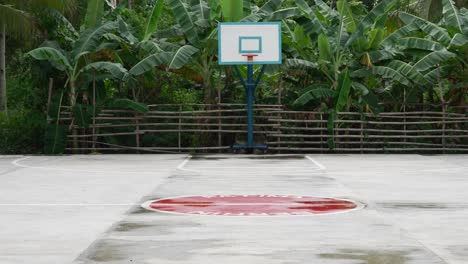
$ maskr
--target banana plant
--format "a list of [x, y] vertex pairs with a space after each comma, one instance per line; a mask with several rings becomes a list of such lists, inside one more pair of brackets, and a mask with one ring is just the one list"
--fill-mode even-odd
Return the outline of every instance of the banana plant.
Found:
[[315, 84], [306, 88], [296, 101], [297, 104], [304, 105], [313, 100], [319, 101], [328, 100], [330, 108], [336, 111], [342, 111], [350, 107], [350, 96], [358, 96], [358, 102], [375, 112], [380, 110], [373, 88], [379, 82], [370, 73], [376, 74], [392, 82], [407, 82], [396, 72], [384, 63], [394, 58], [395, 49], [383, 49], [380, 45], [385, 35], [385, 23], [388, 17], [388, 13], [396, 8], [398, 1], [392, 0], [386, 0], [382, 1], [366, 14], [364, 6], [353, 6], [350, 2], [343, 0], [337, 1], [336, 10], [321, 0], [315, 0], [315, 5], [311, 6], [304, 0], [295, 0], [302, 16], [286, 20], [284, 24], [289, 52], [296, 60], [295, 69], [299, 65], [304, 67], [308, 65], [309, 71], [319, 72], [323, 77], [320, 81], [320, 85]]
[[[468, 61], [468, 13], [465, 8], [459, 11], [452, 0], [441, 0], [443, 8], [441, 21], [435, 23], [414, 15], [402, 12], [399, 16], [405, 25], [387, 38], [383, 45], [387, 47], [392, 46], [396, 46], [408, 57], [412, 58], [411, 62], [405, 63], [393, 64], [394, 68], [402, 69], [402, 73], [409, 79], [425, 82], [430, 89], [436, 90], [442, 103], [446, 103], [441, 90], [440, 80], [445, 77], [452, 76], [450, 79], [460, 79], [467, 75]], [[462, 101], [466, 100], [464, 95], [468, 89], [467, 87], [459, 86], [454, 84], [455, 89], [459, 89], [457, 101]], [[459, 77], [454, 77], [454, 73], [458, 73]]]
[[198, 72], [202, 81], [202, 85], [204, 92], [205, 102], [209, 103], [213, 101], [213, 96], [215, 77], [218, 68], [217, 63], [217, 22], [223, 20], [223, 16], [232, 19], [239, 19], [244, 22], [248, 22], [269, 21], [288, 14], [285, 10], [281, 12], [278, 9], [284, 0], [268, 0], [262, 7], [250, 6], [252, 11], [240, 18], [238, 10], [232, 10], [227, 0], [221, 2], [214, 0], [207, 1], [203, 0], [166, 0], [167, 5], [174, 15], [177, 24], [172, 29], [170, 37], [168, 38], [176, 40], [180, 43], [178, 48], [175, 49], [175, 53], [171, 64], [174, 69], [181, 68], [182, 73], [186, 70], [192, 72]]

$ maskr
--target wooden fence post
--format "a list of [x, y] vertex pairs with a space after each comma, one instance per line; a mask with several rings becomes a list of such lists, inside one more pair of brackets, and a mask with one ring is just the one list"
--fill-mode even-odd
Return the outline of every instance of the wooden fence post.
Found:
[[[221, 132], [222, 128], [221, 123], [222, 125], [221, 118], [221, 106], [219, 101], [218, 103], [218, 147], [221, 147], [222, 145], [222, 134]], [[222, 150], [219, 150], [220, 153], [222, 153]]]
[[96, 84], [95, 73], [94, 71], [93, 80], [93, 99], [92, 97], [93, 110], [92, 129], [92, 135], [93, 133], [92, 142], [93, 140], [92, 145], [93, 152], [96, 152], [96, 143], [97, 139], [96, 134]]
[[178, 151], [181, 152], [181, 136], [182, 124], [181, 126], [182, 122], [182, 112], [183, 108], [182, 105], [179, 105], [179, 107], [178, 112], [179, 110], [178, 117], [179, 118], [178, 121]]
[[135, 113], [135, 124], [136, 128], [135, 130], [136, 144], [137, 152], [139, 155], [140, 151], [140, 131], [139, 118], [139, 114], [137, 113]]

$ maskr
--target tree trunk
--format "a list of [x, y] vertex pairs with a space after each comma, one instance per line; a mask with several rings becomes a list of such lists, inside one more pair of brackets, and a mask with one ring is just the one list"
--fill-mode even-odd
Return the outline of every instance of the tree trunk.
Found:
[[77, 135], [78, 137], [78, 131], [74, 123], [74, 115], [73, 113], [74, 107], [76, 103], [76, 85], [74, 80], [70, 80], [70, 93], [69, 97], [70, 101], [70, 110], [72, 118], [71, 127], [72, 125], [73, 145], [73, 149], [74, 147], [73, 153], [77, 153], [79, 145]]
[[6, 25], [1, 23], [0, 28], [1, 32], [0, 33], [0, 112], [6, 112], [7, 110], [7, 99], [6, 78], [6, 60], [5, 56], [6, 56], [5, 52], [6, 46]]

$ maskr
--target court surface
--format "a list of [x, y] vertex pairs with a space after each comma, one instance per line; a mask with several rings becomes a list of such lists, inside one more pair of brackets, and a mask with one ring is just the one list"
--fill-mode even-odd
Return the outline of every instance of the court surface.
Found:
[[[294, 264], [298, 263], [329, 264], [468, 264], [468, 155], [427, 156], [415, 155], [286, 155], [260, 156], [226, 155], [195, 156], [179, 155], [102, 155], [94, 156], [32, 157], [14, 156], [0, 156], [0, 263], [61, 263], [86, 264], [90, 263], [183, 264]], [[329, 197], [353, 201], [364, 207], [346, 212], [317, 215], [261, 215], [206, 215], [202, 209], [194, 215], [145, 210], [141, 205], [147, 201], [186, 196], [225, 197], [231, 195], [273, 197]]]

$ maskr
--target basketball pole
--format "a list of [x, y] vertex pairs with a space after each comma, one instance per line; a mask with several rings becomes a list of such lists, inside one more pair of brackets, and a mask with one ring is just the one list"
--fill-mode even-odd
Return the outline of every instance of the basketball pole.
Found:
[[254, 110], [255, 92], [258, 85], [266, 69], [266, 65], [263, 65], [259, 74], [255, 80], [254, 75], [254, 64], [247, 64], [247, 80], [244, 79], [237, 65], [234, 67], [236, 72], [240, 79], [242, 84], [245, 88], [247, 100], [247, 144], [237, 144], [232, 147], [236, 150], [241, 149], [245, 149], [249, 153], [253, 153], [254, 149], [265, 150], [269, 148], [265, 145], [259, 145], [255, 144], [254, 139]]
[[253, 116], [253, 106], [256, 87], [256, 86], [253, 80], [253, 65], [248, 64], [250, 65], [247, 65], [247, 88], [246, 86], [247, 93], [247, 105], [248, 127], [248, 133], [247, 148], [253, 148], [254, 146], [254, 129], [253, 125], [254, 121]]

